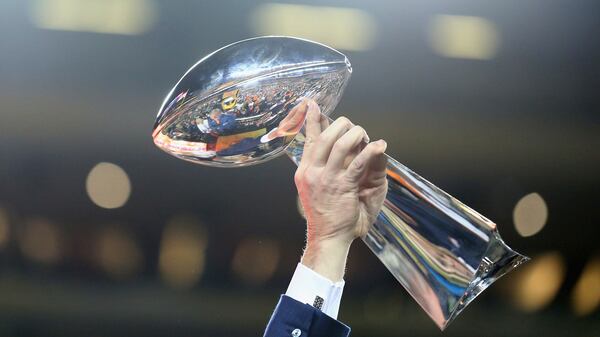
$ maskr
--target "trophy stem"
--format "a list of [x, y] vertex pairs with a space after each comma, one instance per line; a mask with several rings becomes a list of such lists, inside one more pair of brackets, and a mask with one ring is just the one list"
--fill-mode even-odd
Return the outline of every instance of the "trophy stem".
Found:
[[[392, 158], [388, 156], [387, 174], [388, 182], [388, 192], [383, 207], [375, 223], [363, 240], [394, 276], [442, 330], [477, 296], [497, 279], [529, 259], [513, 250], [502, 241], [495, 224], [415, 173]], [[300, 131], [286, 149], [288, 155], [297, 165], [301, 160], [305, 136]]]

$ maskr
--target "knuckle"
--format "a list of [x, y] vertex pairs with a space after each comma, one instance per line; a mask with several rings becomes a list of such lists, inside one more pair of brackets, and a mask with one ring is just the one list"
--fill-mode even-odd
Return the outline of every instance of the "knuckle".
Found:
[[369, 143], [365, 148], [364, 152], [368, 155], [374, 154], [377, 149], [377, 145], [376, 142], [372, 142], [374, 143]]
[[351, 164], [353, 170], [361, 171], [364, 166], [364, 161], [360, 158], [356, 158]]
[[361, 126], [358, 125], [353, 128], [356, 130], [357, 134], [361, 136], [366, 135], [366, 130]]
[[348, 118], [344, 116], [342, 116], [337, 119], [338, 120], [341, 122], [339, 123], [348, 123], [350, 122]]
[[333, 147], [333, 151], [337, 151], [335, 152], [342, 151], [347, 151], [350, 147], [350, 145], [344, 139], [340, 138], [334, 143]]
[[294, 176], [294, 180], [297, 185], [301, 184], [304, 179], [304, 177], [303, 172], [299, 169], [295, 172]]
[[318, 176], [314, 174], [310, 174], [310, 172], [307, 172], [303, 174], [298, 176], [297, 179], [295, 176], [295, 182], [297, 187], [299, 191], [313, 191], [318, 188], [319, 188], [321, 184], [319, 176]]
[[341, 123], [343, 125], [348, 127], [352, 125], [351, 121], [346, 117], [344, 116], [338, 118], [340, 124]]

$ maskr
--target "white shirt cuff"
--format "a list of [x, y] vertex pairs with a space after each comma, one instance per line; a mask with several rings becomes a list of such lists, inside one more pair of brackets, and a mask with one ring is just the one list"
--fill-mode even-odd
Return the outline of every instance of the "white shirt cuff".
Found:
[[320, 310], [332, 318], [337, 319], [342, 295], [345, 282], [341, 281], [335, 283], [300, 263], [299, 262], [287, 290], [286, 295], [300, 302], [313, 305], [318, 295], [324, 301]]

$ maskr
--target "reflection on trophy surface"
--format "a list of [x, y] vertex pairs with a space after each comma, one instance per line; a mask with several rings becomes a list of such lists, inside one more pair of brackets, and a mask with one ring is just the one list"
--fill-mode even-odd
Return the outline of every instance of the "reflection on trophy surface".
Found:
[[231, 163], [242, 165], [252, 164], [272, 157], [282, 152], [300, 130], [304, 122], [306, 110], [294, 109], [303, 99], [313, 99], [324, 109], [334, 110], [349, 75], [344, 62], [342, 72], [323, 75], [306, 73], [302, 77], [292, 74], [288, 77], [276, 76], [238, 85], [201, 101], [188, 91], [178, 93], [164, 110], [176, 109], [179, 115], [167, 123], [160, 131], [156, 130], [153, 134], [155, 145], [180, 158], [216, 166], [221, 166]]
[[[201, 60], [184, 75], [166, 98], [158, 114], [153, 133], [154, 143], [168, 153], [182, 159], [211, 166], [232, 167], [256, 164], [286, 153], [296, 164], [301, 161], [304, 142], [303, 127], [307, 109], [306, 102], [314, 99], [325, 116], [329, 116], [337, 104], [350, 77], [352, 69], [348, 60], [342, 53], [323, 45], [305, 40], [287, 37], [264, 37], [241, 41], [222, 48]], [[510, 249], [501, 239], [495, 224], [393, 159], [388, 157], [388, 193], [381, 213], [364, 240], [368, 246], [441, 329], [445, 328], [472, 300], [498, 278], [529, 259]]]

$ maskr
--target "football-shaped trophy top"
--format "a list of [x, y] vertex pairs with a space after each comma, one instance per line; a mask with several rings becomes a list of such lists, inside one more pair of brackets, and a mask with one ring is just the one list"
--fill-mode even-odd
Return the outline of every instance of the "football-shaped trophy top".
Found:
[[228, 45], [206, 56], [190, 68], [167, 95], [158, 113], [152, 134], [155, 144], [164, 151], [181, 159], [211, 166], [227, 167], [251, 165], [271, 159], [282, 153], [302, 127], [307, 112], [300, 105], [303, 99], [308, 98], [315, 100], [325, 115], [329, 115], [336, 106], [350, 77], [352, 69], [345, 55], [325, 45], [298, 38], [273, 36], [248, 39]]

